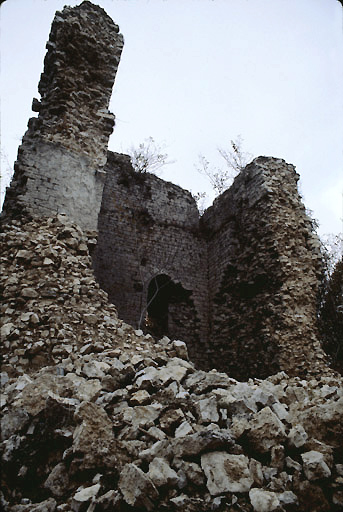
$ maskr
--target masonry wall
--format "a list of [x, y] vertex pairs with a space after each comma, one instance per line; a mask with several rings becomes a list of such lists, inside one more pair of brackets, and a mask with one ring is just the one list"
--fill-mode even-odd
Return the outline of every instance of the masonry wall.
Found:
[[196, 205], [190, 193], [149, 173], [134, 173], [128, 156], [107, 152], [107, 143], [114, 124], [114, 116], [107, 109], [124, 41], [117, 27], [101, 8], [86, 1], [76, 7], [57, 12], [52, 27], [39, 88], [42, 101], [34, 100], [33, 108], [40, 116], [31, 119], [19, 150], [13, 179], [4, 203], [5, 218], [19, 216], [38, 218], [64, 212], [85, 230], [98, 229], [98, 243], [93, 256], [94, 269], [99, 282], [117, 308], [120, 317], [137, 328], [142, 328], [159, 338], [164, 334], [187, 342], [191, 359], [202, 369], [217, 368], [238, 379], [268, 376], [282, 369], [291, 374], [304, 376], [324, 372], [325, 360], [316, 329], [317, 298], [322, 268], [319, 244], [297, 190], [298, 176], [293, 166], [280, 159], [258, 157], [238, 175], [230, 189], [217, 198], [200, 220]]
[[236, 179], [232, 187], [215, 200], [214, 205], [205, 212], [202, 222], [207, 234], [209, 266], [210, 350], [209, 358], [213, 366], [239, 379], [248, 376], [264, 377], [281, 370], [298, 375], [320, 372], [325, 357], [320, 347], [316, 325], [317, 298], [322, 266], [322, 261], [318, 238], [314, 233], [297, 190], [298, 175], [293, 166], [280, 159], [259, 157], [244, 169]]
[[109, 295], [110, 300], [117, 305], [119, 317], [138, 328], [145, 328], [145, 320], [147, 309], [149, 284], [155, 276], [168, 276], [185, 296], [177, 297], [169, 304], [168, 336], [181, 339], [187, 342], [193, 360], [206, 360], [207, 320], [208, 305], [207, 288], [207, 250], [206, 243], [199, 231], [199, 214], [195, 202], [190, 193], [171, 183], [163, 181], [156, 176], [148, 173], [140, 174], [133, 171], [129, 157], [109, 152], [106, 168], [107, 177], [99, 219], [98, 245], [94, 258], [94, 269], [101, 286]]
[[38, 118], [31, 118], [15, 164], [15, 175], [5, 197], [4, 213], [8, 215], [21, 215], [24, 211], [29, 215], [47, 215], [58, 212], [65, 212], [85, 229], [96, 229], [104, 182], [104, 167], [107, 156], [107, 144], [114, 125], [114, 115], [107, 110], [123, 45], [123, 39], [118, 27], [101, 8], [86, 1], [75, 8], [65, 7], [62, 12], [57, 12], [53, 21], [39, 87], [41, 100], [34, 99], [32, 109], [39, 113]]

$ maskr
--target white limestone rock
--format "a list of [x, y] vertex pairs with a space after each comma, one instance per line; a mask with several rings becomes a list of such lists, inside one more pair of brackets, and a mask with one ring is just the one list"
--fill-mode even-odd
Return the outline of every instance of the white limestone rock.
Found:
[[280, 420], [272, 411], [269, 407], [265, 407], [255, 415], [249, 423], [249, 429], [247, 433], [248, 440], [256, 451], [260, 453], [266, 453], [275, 445], [285, 440], [286, 436], [285, 428]]
[[278, 495], [279, 500], [281, 505], [288, 506], [293, 506], [298, 505], [298, 499], [296, 495], [291, 491], [284, 491]]
[[253, 479], [253, 482], [257, 485], [262, 486], [264, 481], [263, 467], [261, 463], [261, 462], [258, 461], [252, 458], [251, 458], [249, 463], [249, 467], [250, 473]]
[[[205, 484], [205, 476], [203, 471], [201, 467], [197, 463], [180, 460], [176, 467], [182, 471], [185, 475], [187, 480], [193, 484], [199, 487]], [[175, 461], [174, 459], [174, 464], [176, 464]]]
[[293, 470], [297, 472], [300, 472], [302, 469], [302, 465], [295, 461], [290, 457], [288, 455], [285, 459], [285, 463], [287, 468]]
[[189, 434], [193, 433], [193, 428], [189, 422], [188, 421], [184, 421], [176, 428], [175, 433], [175, 438], [182, 437], [183, 437]]
[[188, 362], [183, 360], [179, 358], [172, 358], [167, 364], [167, 365], [159, 369], [156, 376], [160, 384], [165, 386], [171, 382], [175, 381], [179, 383], [183, 380], [189, 371], [192, 367]]
[[291, 447], [294, 447], [299, 448], [305, 444], [308, 438], [308, 436], [303, 426], [298, 424], [291, 428], [291, 429], [287, 437], [288, 437], [288, 442]]
[[82, 506], [85, 502], [89, 502], [91, 499], [96, 497], [101, 487], [99, 483], [95, 484], [95, 485], [82, 489], [76, 493], [73, 497], [71, 505], [73, 512], [78, 512], [81, 510]]
[[97, 379], [92, 379], [88, 380], [74, 373], [69, 373], [65, 376], [65, 380], [71, 380], [70, 387], [74, 389], [80, 401], [92, 401], [96, 399], [100, 393], [101, 389], [102, 389], [100, 381]]
[[180, 409], [168, 409], [163, 413], [159, 419], [159, 424], [160, 428], [166, 432], [166, 433], [171, 434], [180, 423], [185, 420], [184, 412]]
[[124, 422], [131, 424], [135, 428], [149, 426], [153, 426], [154, 421], [158, 418], [163, 407], [162, 404], [154, 403], [149, 405], [143, 406], [127, 407], [123, 412], [123, 416]]
[[289, 416], [289, 413], [286, 405], [279, 402], [276, 402], [271, 405], [271, 407], [272, 411], [276, 414], [281, 421], [288, 420]]
[[151, 479], [138, 467], [133, 463], [127, 463], [124, 467], [121, 473], [118, 485], [118, 487], [121, 492], [126, 503], [134, 507], [143, 507], [149, 511], [154, 509], [154, 501], [158, 498], [159, 493]]
[[111, 461], [111, 456], [112, 444], [114, 441], [113, 427], [111, 422], [104, 409], [98, 405], [88, 402], [82, 402], [77, 408], [74, 415], [76, 420], [80, 423], [73, 432], [73, 449], [74, 453], [84, 453], [82, 465], [84, 468], [88, 468]]
[[188, 352], [186, 343], [182, 341], [178, 340], [174, 340], [173, 343], [173, 347], [178, 357], [182, 359], [188, 360]]
[[147, 432], [151, 437], [153, 439], [158, 440], [156, 441], [162, 440], [166, 438], [166, 434], [162, 430], [155, 426], [153, 426], [149, 428]]
[[139, 389], [148, 389], [155, 385], [157, 379], [158, 371], [155, 367], [151, 366], [149, 366], [144, 368], [144, 369], [137, 373], [135, 384]]
[[280, 501], [277, 493], [264, 490], [265, 489], [252, 488], [249, 492], [249, 496], [251, 504], [255, 512], [271, 512], [277, 509], [280, 505]]
[[95, 378], [99, 379], [103, 378], [105, 375], [104, 369], [105, 370], [111, 367], [105, 363], [101, 364], [100, 362], [96, 361], [91, 361], [89, 362], [84, 364], [82, 368], [82, 371], [84, 375], [90, 379]]
[[176, 485], [179, 479], [177, 474], [169, 465], [166, 459], [159, 457], [155, 457], [149, 465], [149, 469], [148, 474], [149, 477], [155, 485], [157, 487], [165, 486], [166, 485], [171, 487]]
[[212, 452], [201, 455], [201, 466], [207, 478], [207, 487], [211, 495], [215, 496], [227, 492], [239, 492], [241, 493], [248, 492], [253, 482], [249, 469], [249, 458], [243, 455], [235, 455], [224, 452]]
[[230, 430], [224, 429], [219, 429], [216, 424], [217, 429], [207, 429], [182, 437], [174, 439], [171, 444], [172, 451], [175, 456], [179, 458], [185, 458], [195, 456], [208, 451], [213, 450], [226, 449], [234, 445]]
[[215, 397], [211, 395], [211, 397], [200, 400], [197, 403], [197, 410], [199, 418], [199, 422], [203, 424], [205, 423], [218, 422], [219, 420], [219, 416], [218, 412], [217, 401]]
[[151, 398], [149, 392], [146, 390], [138, 390], [138, 391], [132, 394], [129, 401], [131, 405], [136, 406], [143, 405], [147, 404], [150, 400]]
[[306, 476], [308, 480], [317, 480], [322, 478], [326, 478], [330, 477], [331, 473], [330, 469], [326, 463], [323, 454], [314, 450], [312, 450], [301, 455], [303, 462], [303, 469]]

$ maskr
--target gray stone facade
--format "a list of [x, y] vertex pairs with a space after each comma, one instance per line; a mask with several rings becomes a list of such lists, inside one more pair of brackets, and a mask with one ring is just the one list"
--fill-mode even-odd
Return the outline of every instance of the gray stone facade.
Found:
[[[191, 354], [196, 358], [199, 351], [205, 354], [205, 348], [200, 349], [207, 339], [207, 320], [208, 308], [207, 285], [207, 246], [199, 231], [199, 214], [195, 202], [190, 193], [149, 173], [139, 174], [133, 170], [128, 156], [110, 153], [106, 168], [106, 180], [99, 220], [98, 247], [93, 257], [95, 272], [103, 289], [109, 294], [109, 298], [116, 304], [120, 317], [137, 328], [146, 328], [146, 319], [154, 320], [154, 313], [149, 315], [149, 310], [156, 306], [149, 296], [149, 287], [157, 283], [158, 288], [163, 287], [155, 298], [160, 301], [162, 310], [155, 319], [155, 326], [151, 326], [153, 334], [159, 335], [168, 334], [181, 339], [188, 339]], [[170, 284], [162, 281], [170, 280]]]
[[[101, 286], [117, 306], [120, 317], [132, 325], [158, 336], [165, 334], [172, 338], [180, 338], [187, 342], [191, 358], [203, 369], [214, 367], [237, 378], [249, 376], [264, 377], [281, 370], [305, 376], [309, 372], [319, 372], [324, 355], [320, 347], [316, 327], [317, 298], [322, 267], [320, 246], [297, 190], [298, 175], [293, 166], [280, 159], [259, 156], [239, 174], [231, 187], [215, 200], [214, 204], [200, 217], [190, 193], [149, 173], [141, 174], [134, 172], [128, 156], [109, 153], [106, 169], [106, 180], [99, 219], [98, 247], [93, 257], [95, 272]], [[154, 298], [149, 291], [158, 277]], [[172, 288], [168, 295], [166, 287]]]

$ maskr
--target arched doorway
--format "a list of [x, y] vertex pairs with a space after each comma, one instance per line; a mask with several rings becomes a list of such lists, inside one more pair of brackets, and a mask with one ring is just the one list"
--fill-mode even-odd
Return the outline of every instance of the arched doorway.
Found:
[[179, 337], [184, 336], [188, 330], [190, 325], [194, 323], [195, 317], [195, 312], [193, 300], [191, 299], [192, 291], [184, 288], [180, 283], [175, 283], [167, 274], [160, 274], [151, 279], [148, 287], [147, 300], [146, 331], [157, 338], [166, 335], [170, 337]]

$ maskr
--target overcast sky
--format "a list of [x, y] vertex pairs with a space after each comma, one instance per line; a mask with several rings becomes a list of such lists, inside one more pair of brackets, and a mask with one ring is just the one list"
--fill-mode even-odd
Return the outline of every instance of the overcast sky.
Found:
[[[343, 9], [338, 0], [102, 0], [98, 2], [120, 27], [125, 39], [125, 45], [118, 71], [110, 108], [116, 116], [116, 124], [108, 149], [121, 152], [151, 136], [165, 146], [174, 163], [164, 168], [161, 177], [194, 192], [211, 190], [206, 178], [198, 174], [194, 167], [200, 153], [216, 165], [220, 164], [217, 146], [229, 147], [230, 141], [240, 135], [244, 138], [244, 149], [254, 156], [265, 155], [279, 157], [295, 165], [301, 176], [300, 188], [306, 206], [313, 211], [320, 224], [320, 234], [342, 232], [343, 199]], [[37, 88], [54, 11], [63, 9], [64, 4], [77, 5], [80, 1], [66, 0], [6, 0], [1, 6], [1, 87], [2, 175], [7, 159], [12, 168], [20, 140], [26, 129], [28, 118], [37, 115], [31, 112], [32, 97], [39, 97]], [[8, 183], [2, 178], [2, 187]]]

